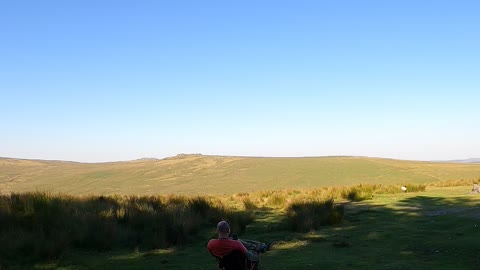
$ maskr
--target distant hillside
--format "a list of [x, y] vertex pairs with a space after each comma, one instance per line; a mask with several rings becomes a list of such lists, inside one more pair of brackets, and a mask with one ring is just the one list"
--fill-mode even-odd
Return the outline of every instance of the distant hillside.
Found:
[[456, 160], [452, 160], [446, 162], [459, 163], [480, 163], [480, 158], [468, 158], [470, 159]]
[[234, 157], [191, 155], [181, 155], [160, 160], [154, 159], [145, 159], [123, 162], [97, 163], [86, 163], [0, 158], [0, 193], [34, 191], [36, 190], [74, 194], [159, 194], [177, 193], [184, 194], [227, 194], [260, 190], [285, 189], [301, 189], [325, 186], [361, 183], [421, 183], [453, 179], [472, 179], [480, 177], [480, 164], [425, 162], [359, 157], [316, 157], [294, 158]]

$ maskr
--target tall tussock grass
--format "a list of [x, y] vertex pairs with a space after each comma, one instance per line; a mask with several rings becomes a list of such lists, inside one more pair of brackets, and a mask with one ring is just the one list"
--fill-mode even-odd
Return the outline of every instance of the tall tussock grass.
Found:
[[253, 215], [247, 211], [238, 211], [224, 207], [218, 200], [206, 197], [162, 196], [102, 196], [76, 197], [65, 195], [54, 195], [36, 192], [32, 193], [4, 195], [0, 196], [0, 242], [3, 246], [0, 250], [0, 259], [14, 261], [22, 260], [26, 262], [55, 258], [61, 255], [63, 251], [70, 247], [94, 250], [107, 250], [115, 248], [133, 248], [150, 249], [163, 248], [186, 243], [201, 230], [207, 228], [212, 228], [219, 220], [226, 219], [237, 229], [236, 233], [242, 233], [246, 226], [253, 221]]
[[306, 232], [319, 229], [320, 226], [341, 224], [344, 216], [344, 205], [335, 204], [333, 198], [321, 201], [314, 200], [308, 201], [294, 202], [289, 205], [286, 212], [286, 216], [284, 223], [287, 229], [299, 232]]
[[373, 185], [364, 185], [360, 184], [360, 185], [346, 187], [342, 188], [341, 195], [342, 199], [347, 199], [351, 201], [359, 201], [368, 200], [373, 198], [373, 194], [375, 190], [375, 186]]
[[[248, 194], [249, 193], [241, 193], [233, 195], [231, 199], [234, 200], [241, 200], [245, 209], [252, 210], [261, 207], [282, 208], [284, 209], [290, 206], [292, 202], [309, 200], [319, 201], [323, 201], [331, 199], [339, 200], [358, 201], [369, 200], [373, 198], [375, 194], [393, 194], [402, 192], [400, 183], [396, 185], [370, 184], [356, 184], [358, 185], [344, 186], [334, 186], [305, 190], [279, 190], [261, 191]], [[427, 186], [423, 184], [406, 184], [408, 192], [424, 192]]]
[[[339, 224], [343, 219], [343, 205], [334, 203], [334, 201], [359, 201], [371, 199], [375, 194], [401, 192], [400, 185], [359, 184], [361, 185], [325, 187], [307, 190], [278, 190], [236, 194], [229, 197], [219, 198], [204, 196], [190, 197], [177, 195], [161, 196], [88, 196], [82, 197], [66, 195], [55, 195], [40, 192], [4, 195], [0, 195], [0, 267], [7, 262], [30, 262], [59, 257], [66, 249], [75, 248], [104, 251], [117, 248], [146, 249], [164, 248], [187, 243], [196, 239], [202, 230], [214, 228], [218, 220], [228, 220], [236, 234], [242, 234], [246, 228], [254, 219], [253, 213], [264, 207], [279, 209], [286, 215], [282, 226], [289, 230], [298, 231], [317, 230], [319, 226]], [[408, 192], [425, 191], [426, 184], [407, 184]]]
[[429, 183], [428, 186], [433, 187], [446, 187], [463, 186], [467, 186], [475, 184], [480, 184], [480, 177], [476, 179], [458, 179], [446, 180]]

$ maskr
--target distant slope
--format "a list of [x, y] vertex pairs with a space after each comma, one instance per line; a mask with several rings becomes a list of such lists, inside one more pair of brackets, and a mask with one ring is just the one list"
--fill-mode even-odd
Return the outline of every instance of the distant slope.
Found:
[[334, 185], [342, 185], [360, 183], [421, 183], [452, 179], [471, 179], [480, 177], [480, 164], [468, 164], [408, 161], [374, 158], [352, 157], [265, 158], [257, 157], [232, 157], [189, 155], [181, 155], [176, 157], [159, 160], [151, 159], [123, 162], [101, 163], [82, 163], [55, 161], [27, 160], [0, 158], [0, 193], [35, 191], [34, 190], [75, 194], [159, 194], [177, 193], [184, 194], [218, 194], [290, 188], [291, 189], [300, 189]]
[[446, 162], [459, 163], [480, 163], [480, 158], [468, 158], [470, 159], [456, 160], [452, 160]]

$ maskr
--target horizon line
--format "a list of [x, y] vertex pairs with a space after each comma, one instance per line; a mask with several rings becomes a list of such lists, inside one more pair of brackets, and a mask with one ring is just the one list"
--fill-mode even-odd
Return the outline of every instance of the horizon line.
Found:
[[163, 160], [177, 158], [184, 156], [195, 156], [214, 157], [237, 158], [333, 158], [337, 157], [344, 158], [368, 158], [385, 159], [406, 161], [427, 162], [437, 162], [460, 163], [480, 163], [480, 158], [450, 159], [452, 160], [428, 160], [408, 159], [385, 157], [374, 156], [354, 155], [331, 155], [315, 156], [317, 155], [309, 156], [269, 156], [247, 155], [226, 155], [212, 154], [190, 153], [180, 153], [173, 156], [167, 156], [162, 158], [152, 157], [145, 157], [133, 159], [124, 160], [102, 161], [92, 161], [94, 162], [56, 159], [28, 158], [9, 157], [1, 156], [0, 155], [0, 159], [24, 160], [37, 161], [57, 162], [74, 163], [93, 164], [110, 163], [114, 163], [129, 162], [146, 160]]

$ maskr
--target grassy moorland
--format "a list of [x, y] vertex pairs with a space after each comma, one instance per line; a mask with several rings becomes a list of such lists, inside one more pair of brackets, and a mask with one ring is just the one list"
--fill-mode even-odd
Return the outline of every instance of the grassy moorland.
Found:
[[[433, 267], [437, 269], [477, 269], [480, 264], [478, 241], [480, 237], [480, 202], [478, 194], [469, 193], [472, 183], [479, 183], [480, 165], [417, 162], [382, 159], [341, 157], [317, 158], [261, 158], [217, 157], [191, 155], [161, 160], [143, 160], [127, 162], [90, 164], [54, 161], [0, 159], [0, 243], [0, 269], [215, 269], [215, 261], [205, 250], [206, 241], [215, 236], [215, 224], [221, 219], [229, 219], [241, 238], [278, 242], [275, 249], [263, 256], [263, 269], [423, 269]], [[409, 193], [400, 193], [400, 184], [407, 186]]]
[[27, 160], [0, 158], [0, 193], [41, 191], [77, 195], [109, 195], [113, 194], [128, 195], [182, 194], [195, 195], [204, 195], [227, 194], [265, 190], [290, 189], [308, 189], [329, 186], [351, 185], [361, 183], [391, 184], [424, 183], [456, 179], [471, 179], [480, 177], [480, 164], [440, 163], [357, 157], [330, 157], [284, 158], [230, 157], [193, 155], [181, 155], [161, 160], [152, 159], [122, 162], [100, 163], [82, 163], [55, 161]]
[[[242, 238], [278, 242], [273, 250], [262, 256], [263, 269], [423, 269], [431, 267], [438, 269], [476, 269], [480, 264], [480, 255], [477, 243], [480, 235], [480, 195], [468, 192], [471, 186], [456, 186], [462, 182], [452, 181], [453, 187], [441, 187], [414, 185], [409, 188], [418, 192], [399, 193], [395, 186], [375, 185], [359, 185], [343, 187], [330, 187], [307, 191], [289, 190], [234, 194], [220, 197], [149, 196], [83, 197], [39, 193], [4, 195], [0, 204], [2, 247], [0, 254], [0, 267], [18, 269], [214, 269], [215, 261], [205, 250], [206, 241], [215, 236], [214, 225], [221, 217], [233, 220], [234, 231]], [[439, 186], [448, 186], [449, 182], [442, 182]]]

